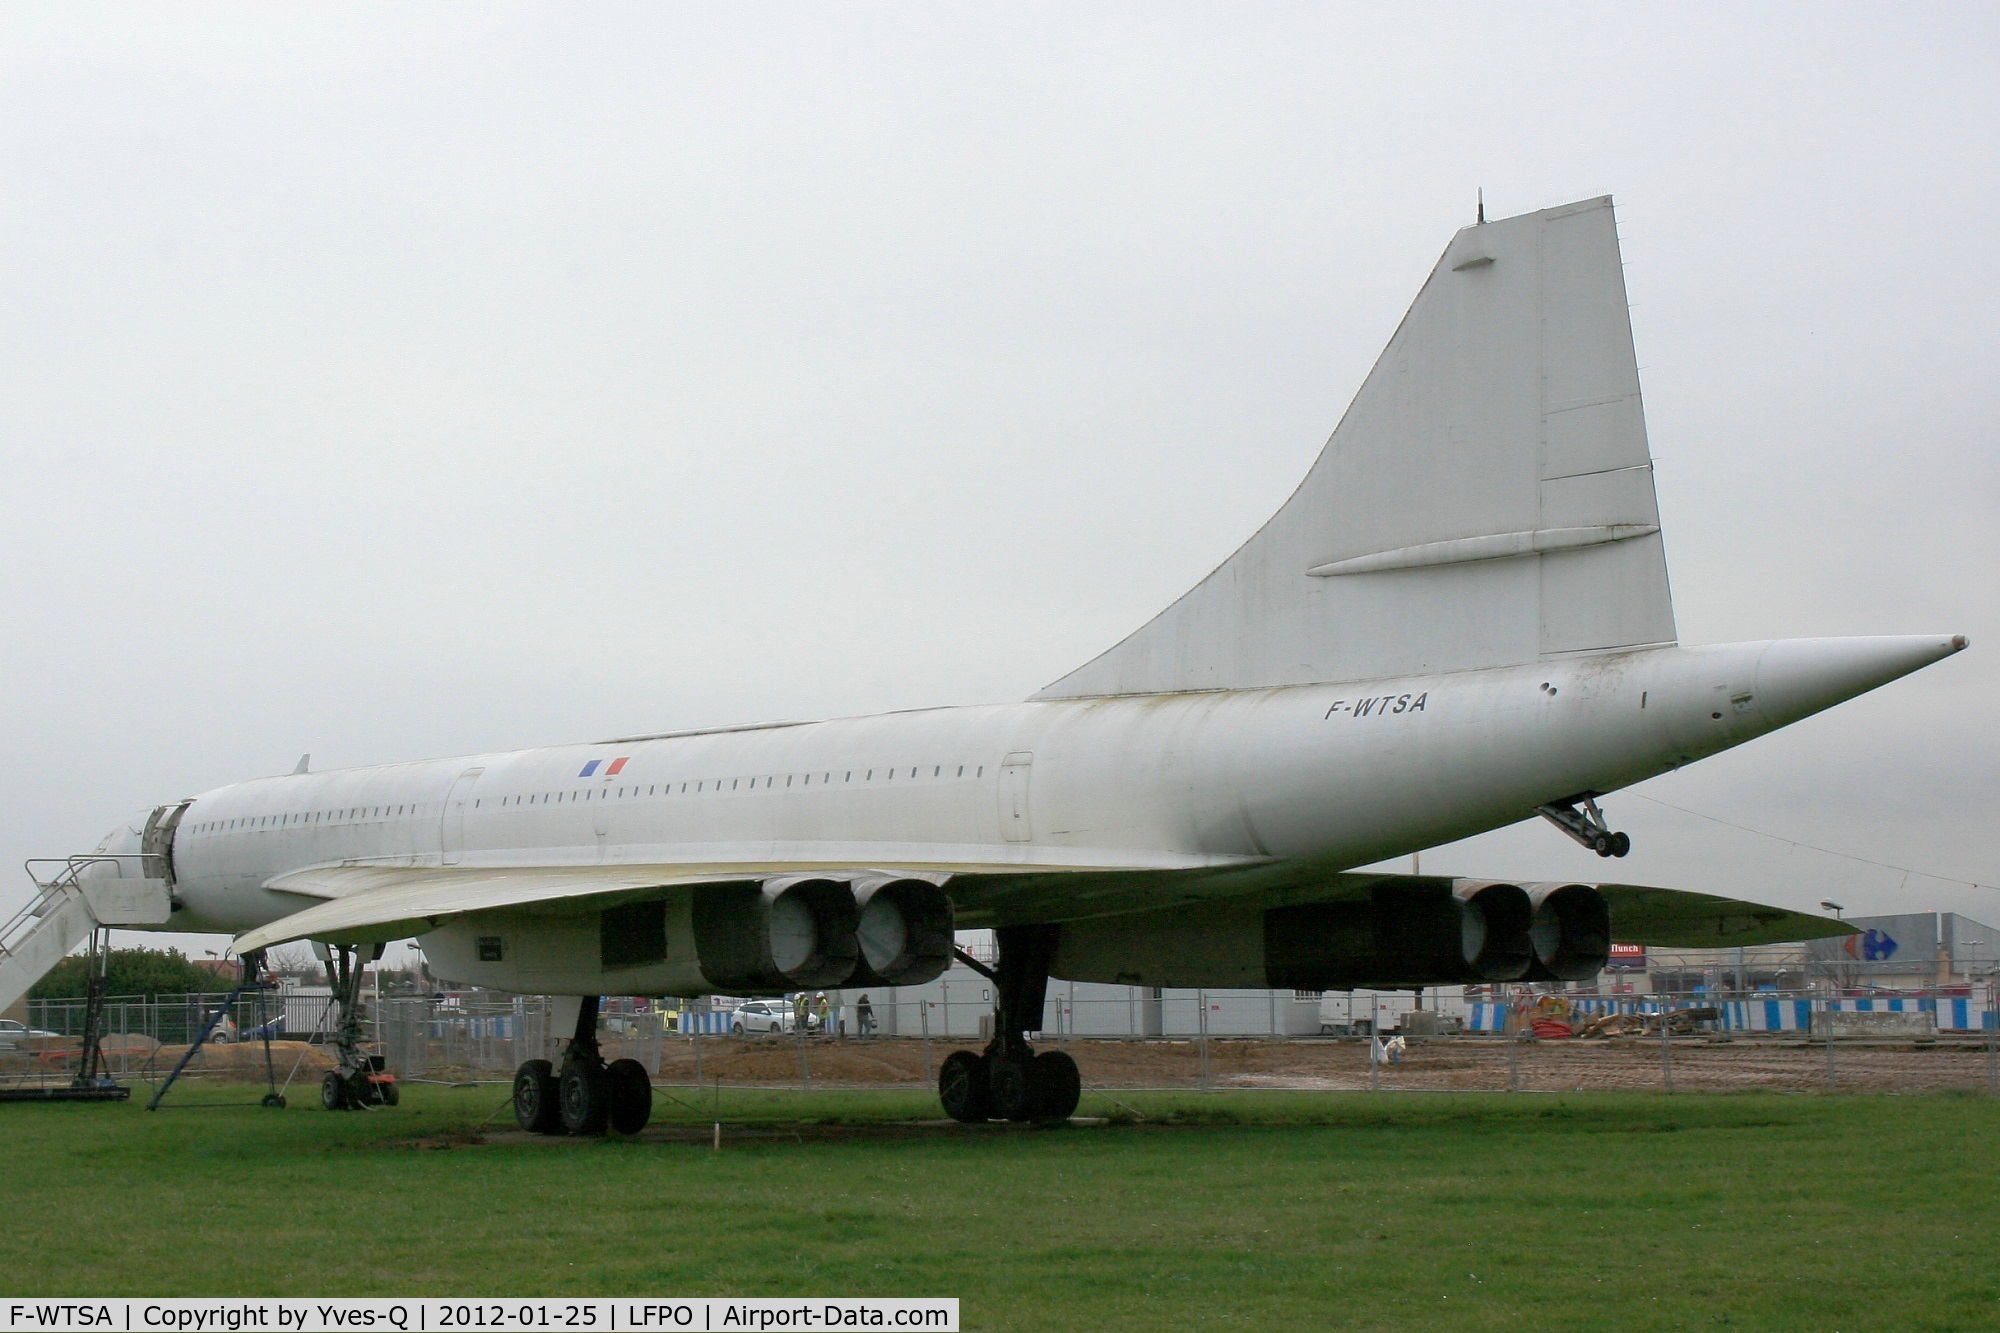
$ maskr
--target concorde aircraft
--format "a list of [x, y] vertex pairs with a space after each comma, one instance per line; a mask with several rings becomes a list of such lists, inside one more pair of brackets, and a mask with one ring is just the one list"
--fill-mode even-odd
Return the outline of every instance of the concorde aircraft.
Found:
[[[1021, 703], [689, 732], [245, 781], [135, 815], [74, 871], [106, 914], [175, 931], [232, 931], [244, 956], [302, 938], [336, 946], [344, 986], [358, 978], [351, 950], [416, 936], [436, 973], [462, 983], [562, 997], [574, 1031], [560, 1068], [530, 1060], [515, 1078], [515, 1113], [529, 1130], [583, 1134], [643, 1127], [651, 1097], [637, 1064], [603, 1061], [595, 1039], [597, 995], [747, 995], [922, 983], [948, 967], [957, 928], [997, 932], [995, 1036], [985, 1050], [954, 1052], [939, 1076], [943, 1106], [958, 1119], [1067, 1117], [1080, 1088], [1070, 1057], [1031, 1048], [1049, 977], [1164, 987], [1386, 988], [1588, 979], [1603, 966], [1610, 941], [1676, 946], [1760, 943], [1844, 933], [1844, 925], [1771, 907], [1638, 885], [1364, 873], [1353, 869], [1540, 815], [1608, 859], [1628, 850], [1597, 804], [1604, 795], [1763, 735], [1961, 650], [1956, 635], [1796, 640], [1688, 647], [1677, 643], [1612, 205], [1600, 197], [1458, 231], [1309, 473], [1281, 510], [1213, 573], [1129, 637]], [[350, 1041], [322, 1096], [329, 1107], [367, 1098], [368, 1065]]]

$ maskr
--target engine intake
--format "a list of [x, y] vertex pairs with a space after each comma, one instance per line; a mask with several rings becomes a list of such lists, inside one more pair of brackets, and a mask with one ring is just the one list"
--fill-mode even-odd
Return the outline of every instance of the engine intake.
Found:
[[858, 962], [845, 983], [846, 987], [920, 985], [941, 975], [952, 962], [954, 915], [952, 903], [943, 890], [928, 882], [912, 879], [863, 881], [856, 889]]

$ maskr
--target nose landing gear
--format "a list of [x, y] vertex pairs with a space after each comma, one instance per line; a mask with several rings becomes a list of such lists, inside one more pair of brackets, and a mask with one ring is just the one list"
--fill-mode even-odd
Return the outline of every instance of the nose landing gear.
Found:
[[[395, 1075], [387, 1070], [386, 1057], [362, 1050], [362, 1032], [366, 1015], [359, 995], [365, 967], [354, 946], [317, 946], [325, 963], [333, 996], [339, 1011], [339, 1026], [336, 1036], [337, 1068], [325, 1072], [321, 1087], [321, 1106], [327, 1110], [357, 1110], [376, 1105], [395, 1106], [400, 1102], [400, 1089]], [[368, 962], [380, 961], [386, 947], [377, 943]]]
[[1025, 1122], [1063, 1121], [1073, 1115], [1080, 1097], [1080, 1074], [1072, 1057], [1061, 1051], [1035, 1053], [1026, 1039], [1026, 1033], [1040, 1026], [1051, 962], [1059, 939], [1060, 926], [1001, 927], [996, 933], [1001, 948], [997, 970], [987, 968], [962, 950], [956, 951], [960, 959], [994, 983], [996, 995], [995, 1036], [982, 1053], [960, 1050], [946, 1058], [939, 1075], [939, 1095], [947, 1115], [966, 1124], [998, 1119]]

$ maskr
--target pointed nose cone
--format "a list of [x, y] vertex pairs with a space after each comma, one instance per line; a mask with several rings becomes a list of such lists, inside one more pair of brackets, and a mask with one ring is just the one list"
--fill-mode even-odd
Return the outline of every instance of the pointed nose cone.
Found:
[[1754, 684], [1756, 710], [1772, 727], [1785, 725], [1854, 697], [1963, 650], [1969, 642], [1963, 635], [1922, 635], [1786, 640], [1770, 643], [1759, 657]]

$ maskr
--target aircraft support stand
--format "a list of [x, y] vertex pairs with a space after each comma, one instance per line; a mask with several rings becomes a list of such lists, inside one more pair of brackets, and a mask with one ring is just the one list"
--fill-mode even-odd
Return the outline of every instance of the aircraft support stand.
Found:
[[[387, 1072], [385, 1056], [362, 1051], [362, 1034], [365, 1015], [359, 996], [365, 968], [355, 946], [332, 946], [323, 956], [333, 997], [339, 1009], [339, 1025], [336, 1035], [337, 1067], [322, 1076], [321, 1103], [326, 1110], [363, 1109], [377, 1104], [395, 1106], [401, 1097], [395, 1076]], [[380, 961], [386, 946], [375, 944], [368, 962]]]
[[995, 1034], [983, 1053], [959, 1050], [947, 1057], [939, 1072], [940, 1099], [950, 1117], [970, 1124], [996, 1118], [1024, 1122], [1066, 1121], [1075, 1111], [1080, 1095], [1080, 1077], [1074, 1061], [1065, 1051], [1034, 1052], [1025, 1034], [1040, 1028], [1051, 964], [1061, 934], [1059, 925], [1029, 925], [998, 928], [999, 957], [997, 969], [989, 969], [962, 949], [953, 949], [960, 959], [994, 983], [996, 997]]
[[599, 1046], [597, 1032], [600, 999], [596, 996], [581, 997], [573, 1033], [565, 1051], [560, 1074], [547, 1059], [528, 1060], [518, 1068], [514, 1083], [514, 1109], [518, 1125], [532, 1133], [598, 1136], [613, 1128], [622, 1134], [637, 1134], [649, 1121], [653, 1098], [650, 1077], [642, 1064], [628, 1057], [605, 1063]]

